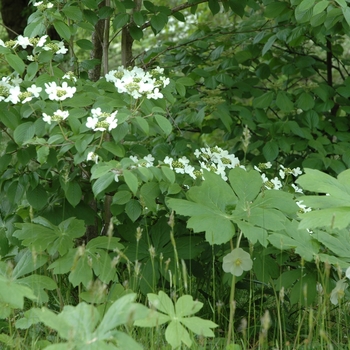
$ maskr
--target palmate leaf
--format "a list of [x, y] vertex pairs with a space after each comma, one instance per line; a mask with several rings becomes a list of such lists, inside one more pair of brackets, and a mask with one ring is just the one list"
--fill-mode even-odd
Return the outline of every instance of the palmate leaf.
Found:
[[235, 230], [233, 223], [231, 221], [231, 216], [226, 212], [226, 208], [234, 206], [237, 202], [237, 198], [229, 185], [219, 176], [209, 172], [204, 172], [205, 180], [201, 186], [191, 188], [188, 192], [188, 200], [172, 199], [168, 199], [168, 205], [178, 213], [182, 215], [191, 216], [187, 223], [187, 227], [191, 228], [196, 232], [205, 232], [207, 241], [211, 244], [220, 244], [225, 243], [233, 237]]
[[305, 174], [298, 179], [298, 184], [307, 190], [324, 194], [328, 194], [325, 196], [306, 196], [300, 197], [304, 204], [314, 209], [318, 208], [321, 210], [315, 210], [299, 215], [302, 219], [299, 227], [313, 229], [313, 228], [326, 227], [341, 229], [345, 228], [350, 225], [350, 169], [342, 172], [338, 175], [337, 179], [320, 171], [312, 169], [305, 169]]
[[189, 348], [191, 348], [192, 342], [192, 341], [188, 332], [181, 324], [179, 321], [171, 321], [168, 326], [165, 332], [165, 337], [167, 341], [172, 347], [172, 349], [175, 349], [180, 347], [182, 342]]
[[307, 230], [298, 228], [298, 222], [295, 220], [291, 221], [286, 221], [285, 226], [283, 230], [277, 233], [271, 233], [268, 237], [269, 242], [278, 249], [285, 250], [295, 249], [295, 252], [301, 256], [304, 260], [308, 261], [312, 261], [319, 251], [319, 244], [313, 235], [310, 234]]
[[161, 291], [157, 294], [159, 295], [151, 293], [147, 294], [149, 300], [152, 306], [163, 313], [151, 310], [146, 318], [138, 320], [134, 323], [136, 326], [145, 327], [156, 327], [169, 321], [165, 334], [166, 339], [173, 349], [180, 347], [182, 342], [190, 349], [192, 342], [189, 332], [182, 326], [184, 325], [196, 334], [209, 337], [213, 337], [214, 335], [211, 329], [218, 326], [213, 322], [196, 317], [184, 317], [196, 313], [202, 308], [203, 304], [200, 302], [193, 300], [192, 296], [188, 295], [184, 295], [179, 298], [174, 307], [173, 303], [169, 296]]

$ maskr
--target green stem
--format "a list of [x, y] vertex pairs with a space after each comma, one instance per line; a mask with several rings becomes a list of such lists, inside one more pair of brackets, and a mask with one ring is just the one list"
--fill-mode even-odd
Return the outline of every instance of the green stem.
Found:
[[[234, 299], [235, 295], [235, 290], [236, 276], [233, 275], [231, 284], [230, 301], [229, 299], [230, 305], [229, 325], [227, 340], [227, 345], [228, 347], [230, 345], [231, 337], [234, 345], [234, 333], [233, 326], [234, 328], [233, 321], [235, 310], [235, 303]], [[240, 243], [242, 236], [242, 231], [240, 231], [240, 233], [237, 239], [236, 249], [237, 248], [239, 248]], [[232, 244], [231, 242], [231, 246], [232, 248]]]

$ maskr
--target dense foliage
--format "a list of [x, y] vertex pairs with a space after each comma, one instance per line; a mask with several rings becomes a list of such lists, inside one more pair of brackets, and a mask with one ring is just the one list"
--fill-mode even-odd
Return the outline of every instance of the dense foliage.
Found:
[[[347, 345], [348, 307], [350, 196], [350, 161], [348, 47], [350, 11], [346, 0], [259, 1], [213, 0], [182, 3], [151, 1], [71, 0], [33, 3], [27, 26], [14, 40], [0, 40], [1, 61], [0, 102], [1, 151], [0, 156], [0, 342], [17, 349], [88, 349], [191, 348], [326, 348]], [[62, 39], [57, 41], [47, 35], [51, 27]]]

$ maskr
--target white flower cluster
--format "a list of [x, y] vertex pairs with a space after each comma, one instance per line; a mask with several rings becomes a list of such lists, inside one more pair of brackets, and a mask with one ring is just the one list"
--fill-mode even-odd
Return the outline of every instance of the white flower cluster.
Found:
[[[278, 190], [282, 188], [283, 187], [281, 179], [282, 180], [283, 180], [290, 174], [294, 176], [295, 177], [302, 174], [302, 172], [299, 167], [293, 169], [287, 168], [286, 168], [282, 165], [280, 165], [280, 169], [279, 174], [280, 178], [276, 177], [275, 176], [272, 180], [268, 178], [265, 173], [262, 173], [262, 170], [269, 169], [272, 167], [272, 164], [269, 162], [265, 163], [261, 163], [257, 166], [254, 166], [254, 169], [260, 172], [266, 189], [273, 189]], [[297, 186], [293, 184], [291, 185], [296, 193], [303, 193], [301, 189]]]
[[201, 168], [210, 171], [214, 172], [222, 177], [226, 182], [228, 178], [226, 175], [226, 169], [231, 169], [239, 166], [240, 167], [244, 168], [244, 166], [241, 166], [238, 158], [234, 154], [230, 154], [228, 151], [216, 146], [217, 147], [209, 148], [209, 147], [198, 149], [194, 152], [194, 154], [199, 161]]
[[[10, 40], [5, 42], [0, 39], [0, 46], [5, 47], [12, 49], [16, 49], [17, 47], [21, 47], [25, 49], [29, 46], [34, 47], [34, 55], [38, 50], [51, 51], [56, 55], [60, 54], [64, 54], [68, 52], [68, 49], [65, 47], [63, 42], [50, 42], [52, 41], [47, 42], [48, 38], [48, 35], [44, 35], [41, 37], [37, 37], [31, 38], [19, 35], [16, 40]], [[32, 54], [26, 57], [29, 60], [34, 62], [35, 58]]]
[[9, 77], [3, 77], [0, 82], [0, 101], [10, 102], [14, 104], [21, 103], [23, 104], [30, 101], [34, 98], [38, 98], [39, 94], [42, 90], [42, 88], [38, 87], [34, 84], [22, 91], [20, 85], [23, 80], [17, 77], [12, 79]]
[[145, 96], [148, 99], [156, 99], [163, 98], [163, 94], [159, 90], [170, 83], [170, 79], [162, 75], [165, 69], [157, 67], [149, 72], [144, 71], [142, 68], [134, 67], [131, 69], [126, 69], [122, 66], [121, 66], [105, 75], [106, 81], [114, 83], [119, 93], [126, 93], [132, 96], [135, 100]]
[[33, 6], [37, 7], [40, 11], [43, 11], [47, 9], [53, 8], [53, 3], [49, 2], [39, 1], [40, 2], [35, 2], [34, 1]]
[[57, 83], [55, 82], [51, 82], [49, 83], [45, 83], [45, 91], [48, 95], [49, 99], [55, 101], [62, 101], [68, 98], [72, 98], [74, 94], [76, 91], [76, 87], [73, 87], [69, 86], [67, 82], [63, 82], [61, 86], [57, 85]]
[[51, 124], [52, 121], [60, 123], [62, 121], [68, 118], [69, 114], [69, 112], [67, 111], [63, 111], [59, 109], [54, 112], [52, 116], [48, 115], [45, 113], [43, 113], [43, 120], [49, 124]]
[[118, 120], [116, 116], [118, 112], [116, 111], [112, 113], [102, 112], [101, 108], [95, 108], [97, 109], [92, 109], [91, 112], [92, 116], [87, 118], [87, 121], [86, 126], [91, 129], [95, 131], [106, 131], [106, 130], [110, 131], [115, 128], [117, 127]]

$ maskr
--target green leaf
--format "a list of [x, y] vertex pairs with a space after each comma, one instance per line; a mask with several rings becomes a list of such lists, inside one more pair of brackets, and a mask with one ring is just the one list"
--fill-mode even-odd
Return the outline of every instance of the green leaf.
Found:
[[23, 197], [25, 192], [25, 188], [21, 182], [17, 181], [13, 181], [9, 187], [7, 189], [7, 194], [6, 192], [9, 201], [13, 204], [17, 204], [20, 203]]
[[313, 16], [315, 16], [319, 14], [325, 10], [329, 5], [329, 1], [325, 0], [323, 0], [319, 2], [313, 7]]
[[58, 20], [56, 20], [52, 23], [55, 29], [60, 36], [67, 41], [69, 41], [71, 34], [70, 28], [63, 22]]
[[6, 60], [13, 69], [20, 75], [22, 75], [25, 69], [25, 65], [22, 59], [18, 56], [14, 54], [10, 53], [11, 54], [5, 54], [5, 58]]
[[39, 304], [40, 303], [47, 303], [49, 300], [48, 293], [47, 295], [46, 290], [53, 290], [57, 288], [57, 285], [54, 280], [47, 276], [40, 275], [36, 274], [31, 274], [31, 275], [20, 279], [18, 282], [19, 283], [23, 285], [27, 285], [28, 287], [32, 289], [37, 298]]
[[113, 303], [109, 308], [103, 319], [95, 332], [102, 337], [108, 335], [108, 332], [113, 329], [120, 325], [125, 324], [129, 324], [138, 319], [143, 318], [148, 315], [149, 309], [141, 304], [134, 303], [136, 297], [136, 293], [131, 293], [123, 296]]
[[107, 142], [103, 142], [102, 147], [113, 154], [114, 155], [121, 158], [124, 157], [125, 153], [125, 150], [123, 146], [119, 143], [109, 141]]
[[27, 274], [31, 273], [42, 266], [46, 263], [48, 259], [44, 256], [42, 255], [38, 255], [34, 257], [32, 252], [28, 250], [21, 256], [21, 257], [14, 269], [13, 268], [12, 276], [15, 280]]
[[141, 26], [145, 23], [145, 19], [142, 13], [143, 12], [133, 12], [133, 19], [135, 23], [137, 26]]
[[273, 233], [268, 236], [268, 239], [271, 244], [278, 249], [285, 250], [295, 249], [295, 252], [307, 261], [313, 261], [315, 256], [315, 255], [319, 253], [319, 244], [311, 234], [305, 229], [298, 229], [299, 223], [295, 220], [290, 222], [286, 222], [284, 229], [279, 233]]
[[181, 323], [191, 330], [192, 332], [201, 336], [210, 337], [215, 337], [214, 333], [211, 329], [211, 328], [215, 328], [219, 326], [213, 322], [209, 320], [205, 320], [201, 318], [194, 316], [195, 317], [181, 318]]
[[75, 42], [79, 47], [85, 50], [91, 50], [93, 49], [93, 45], [91, 41], [86, 39], [80, 39]]
[[276, 159], [279, 153], [279, 147], [277, 142], [273, 140], [269, 140], [263, 147], [263, 154], [267, 162], [268, 161], [272, 161]]
[[178, 317], [182, 317], [191, 315], [197, 313], [203, 307], [203, 303], [202, 303], [198, 301], [194, 301], [192, 296], [190, 295], [182, 295], [177, 301], [175, 306], [176, 312], [176, 316]]
[[117, 30], [123, 27], [128, 23], [130, 16], [128, 13], [120, 13], [114, 18], [113, 22], [113, 26], [114, 30]]
[[347, 2], [344, 0], [334, 0], [343, 8], [341, 9], [347, 8]]
[[136, 126], [138, 126], [141, 131], [147, 135], [149, 135], [149, 125], [147, 121], [144, 118], [140, 117], [135, 117], [134, 121], [135, 121]]
[[342, 7], [342, 9], [343, 15], [348, 25], [350, 26], [350, 8], [346, 6], [344, 7]]
[[157, 211], [157, 207], [156, 200], [160, 193], [159, 184], [155, 182], [148, 182], [144, 184], [143, 184], [141, 188], [140, 189], [141, 200], [143, 200], [145, 204], [146, 207], [153, 211]]
[[36, 300], [36, 297], [31, 289], [26, 286], [21, 285], [11, 280], [4, 276], [0, 275], [0, 303], [4, 304], [8, 304], [11, 308], [23, 309], [24, 303], [24, 297], [32, 300]]
[[313, 96], [311, 94], [304, 92], [299, 96], [299, 97], [297, 101], [297, 107], [305, 111], [311, 110], [314, 107], [315, 103]]
[[132, 194], [128, 191], [118, 191], [113, 197], [113, 204], [117, 204], [122, 205], [127, 203], [132, 198]]
[[168, 119], [161, 115], [155, 115], [155, 119], [157, 123], [160, 127], [164, 133], [166, 135], [164, 136], [169, 136], [171, 134], [172, 130], [172, 125], [169, 121]]
[[253, 103], [253, 107], [256, 108], [268, 108], [270, 105], [274, 97], [274, 92], [270, 91], [258, 97], [254, 98]]
[[47, 193], [43, 187], [39, 184], [33, 189], [27, 191], [26, 193], [26, 197], [29, 203], [34, 209], [39, 210], [45, 207], [48, 203], [48, 197]]
[[275, 18], [279, 16], [287, 7], [288, 6], [287, 3], [283, 2], [273, 2], [271, 3], [270, 3], [266, 6], [264, 15], [268, 18]]
[[111, 172], [107, 172], [96, 180], [93, 185], [92, 188], [92, 190], [94, 194], [96, 197], [100, 194], [111, 184], [115, 181], [115, 175]]
[[215, 15], [220, 12], [220, 5], [218, 1], [216, 0], [209, 0], [208, 2], [209, 8], [213, 15]]
[[138, 190], [138, 180], [137, 178], [132, 171], [125, 169], [123, 170], [123, 174], [125, 182], [135, 196]]
[[133, 199], [132, 199], [126, 204], [125, 209], [125, 211], [128, 216], [132, 222], [134, 222], [140, 217], [142, 210], [142, 208], [140, 204], [137, 200]]
[[37, 62], [32, 62], [28, 65], [27, 69], [26, 80], [32, 80], [34, 78], [38, 71], [39, 66]]
[[171, 317], [171, 318], [176, 316], [175, 311], [174, 305], [172, 301], [168, 295], [162, 291], [159, 291], [158, 294], [148, 293], [147, 295], [149, 302], [153, 307]]
[[181, 324], [178, 320], [174, 320], [176, 321], [171, 321], [167, 328], [165, 332], [165, 337], [167, 341], [172, 347], [174, 349], [178, 348], [181, 346], [181, 342], [182, 342], [189, 348], [191, 348], [192, 342], [192, 341], [188, 332], [187, 331]]
[[80, 8], [71, 4], [67, 4], [62, 10], [62, 11], [66, 17], [74, 21], [80, 22], [82, 19], [82, 12]]
[[277, 95], [276, 101], [276, 105], [278, 106], [280, 110], [286, 113], [287, 113], [291, 112], [294, 108], [294, 104], [293, 103], [289, 98], [286, 92], [282, 91], [279, 91]]
[[265, 44], [262, 50], [262, 56], [263, 56], [269, 51], [276, 40], [277, 39], [276, 35], [272, 35]]
[[22, 124], [21, 124], [15, 129], [14, 134], [14, 138], [15, 142], [19, 145], [22, 145], [33, 138], [35, 133], [35, 125], [31, 122], [26, 122]]
[[300, 12], [304, 12], [308, 10], [312, 7], [314, 6], [315, 0], [304, 0], [298, 5], [298, 9]]
[[65, 195], [69, 203], [74, 207], [81, 201], [82, 197], [82, 191], [80, 186], [78, 182], [74, 181], [69, 181], [65, 190]]
[[165, 14], [161, 12], [157, 14], [152, 16], [150, 22], [151, 25], [155, 32], [157, 33], [159, 32], [164, 28], [168, 21], [168, 16]]
[[261, 227], [258, 227], [251, 224], [247, 222], [241, 221], [237, 221], [237, 225], [242, 232], [245, 237], [252, 243], [254, 244], [258, 241], [263, 245], [261, 246], [267, 247], [267, 246], [268, 240], [267, 242], [268, 235], [267, 230]]
[[237, 167], [230, 171], [229, 176], [230, 185], [240, 200], [245, 203], [253, 201], [257, 197], [261, 190], [263, 184], [262, 179], [260, 173], [254, 170], [250, 171], [247, 171], [241, 168]]
[[38, 161], [41, 165], [46, 163], [47, 161], [48, 156], [50, 152], [50, 147], [46, 145], [43, 146], [38, 148], [37, 149], [37, 159]]
[[130, 34], [134, 40], [141, 40], [143, 37], [143, 33], [142, 29], [135, 25], [130, 25], [129, 28]]
[[187, 227], [191, 228], [196, 232], [205, 232], [206, 240], [211, 244], [220, 244], [228, 242], [233, 236], [235, 232], [235, 228], [231, 221], [231, 216], [227, 212], [227, 208], [234, 206], [237, 202], [237, 198], [228, 184], [219, 176], [213, 173], [205, 172], [205, 180], [201, 186], [193, 186], [188, 192], [188, 200], [172, 199], [168, 199], [168, 205], [179, 214], [192, 217], [187, 221]]

